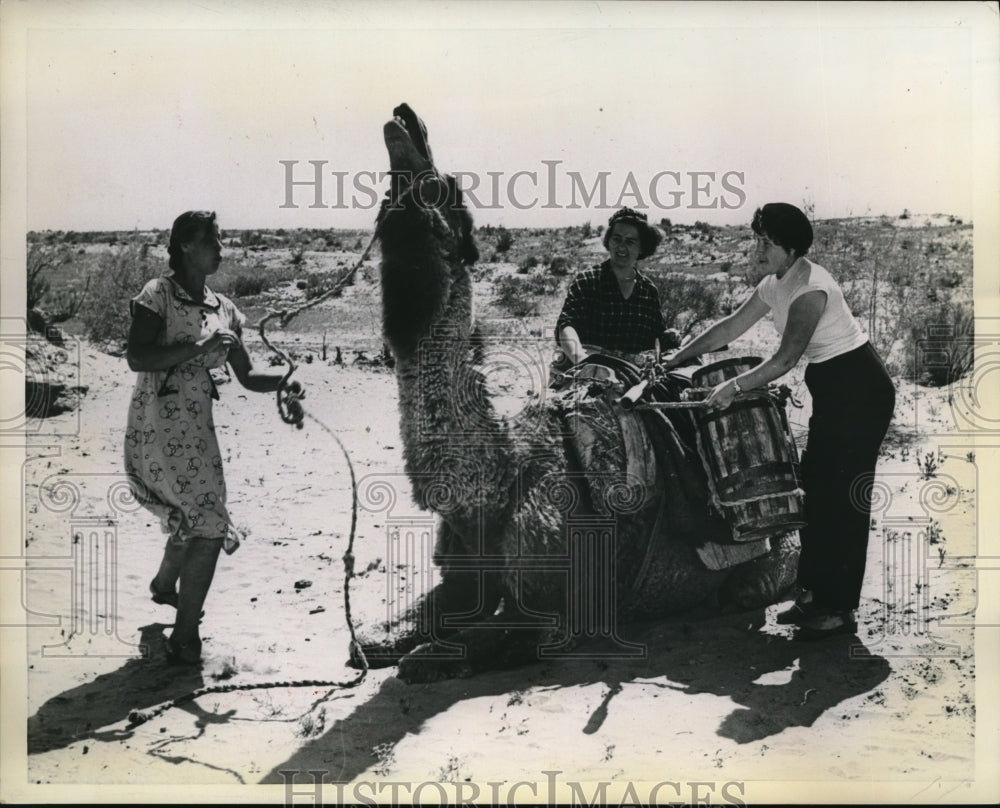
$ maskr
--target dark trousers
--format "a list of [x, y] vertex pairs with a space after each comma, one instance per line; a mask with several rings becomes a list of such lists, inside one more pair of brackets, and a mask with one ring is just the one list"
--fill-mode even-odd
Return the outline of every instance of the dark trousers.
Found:
[[836, 610], [848, 610], [858, 607], [865, 570], [870, 526], [872, 484], [879, 450], [889, 426], [895, 403], [895, 389], [883, 363], [870, 343], [821, 363], [809, 363], [804, 377], [814, 404], [802, 466], [806, 527], [800, 531], [802, 548], [797, 583], [812, 592], [816, 604]]

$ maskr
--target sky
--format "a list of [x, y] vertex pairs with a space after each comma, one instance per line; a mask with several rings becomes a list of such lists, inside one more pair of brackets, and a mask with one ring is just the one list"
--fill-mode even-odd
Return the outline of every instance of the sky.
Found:
[[946, 213], [973, 220], [978, 131], [996, 131], [997, 101], [983, 87], [996, 73], [996, 48], [982, 46], [990, 4], [644, 3], [321, 4], [229, 3], [27, 3], [14, 9], [28, 20], [23, 36], [24, 208], [27, 229], [104, 230], [167, 228], [178, 213], [193, 208], [217, 210], [222, 228], [370, 227], [386, 183], [382, 126], [400, 100], [408, 102], [427, 123], [438, 169], [459, 174], [477, 223], [538, 228], [602, 222], [622, 203], [645, 210], [654, 222], [746, 224], [758, 204], [780, 200], [810, 206], [818, 218], [871, 214]]

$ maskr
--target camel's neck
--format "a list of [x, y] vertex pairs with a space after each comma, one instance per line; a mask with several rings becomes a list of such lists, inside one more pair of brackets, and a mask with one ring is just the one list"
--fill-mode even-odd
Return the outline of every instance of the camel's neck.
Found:
[[471, 283], [465, 274], [452, 285], [450, 298], [429, 333], [414, 350], [397, 358], [396, 367], [406, 470], [411, 479], [415, 500], [422, 506], [442, 513], [459, 529], [478, 531], [507, 501], [504, 478], [510, 471], [508, 428], [495, 411], [486, 392], [483, 375], [472, 365], [468, 331], [471, 302]]
[[438, 210], [403, 205], [389, 209], [381, 225], [383, 329], [396, 361], [404, 458], [417, 503], [444, 515], [453, 526], [467, 536], [479, 536], [485, 522], [495, 518], [507, 507], [509, 486], [503, 479], [510, 473], [510, 436], [506, 425], [497, 415], [487, 395], [483, 377], [473, 366], [470, 347], [472, 319], [472, 282], [461, 261], [475, 259], [474, 247], [462, 247], [463, 230], [456, 222], [470, 223], [464, 211], [452, 209]]

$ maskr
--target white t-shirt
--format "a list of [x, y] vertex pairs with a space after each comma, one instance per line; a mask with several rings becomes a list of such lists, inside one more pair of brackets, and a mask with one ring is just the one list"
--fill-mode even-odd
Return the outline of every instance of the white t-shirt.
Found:
[[803, 257], [799, 259], [781, 279], [772, 274], [761, 280], [757, 287], [758, 296], [771, 308], [774, 323], [779, 334], [784, 334], [789, 308], [794, 300], [806, 292], [821, 291], [826, 292], [826, 305], [811, 339], [805, 349], [804, 356], [808, 362], [822, 362], [857, 348], [866, 343], [868, 338], [846, 304], [840, 287], [825, 269]]

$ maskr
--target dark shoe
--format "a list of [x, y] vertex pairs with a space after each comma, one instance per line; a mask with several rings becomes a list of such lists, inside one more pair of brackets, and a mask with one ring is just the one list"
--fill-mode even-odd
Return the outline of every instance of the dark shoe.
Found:
[[813, 615], [816, 611], [816, 607], [813, 600], [812, 593], [807, 591], [800, 594], [792, 605], [776, 615], [776, 622], [781, 625], [798, 624], [803, 620]]
[[844, 634], [854, 634], [857, 629], [857, 622], [852, 611], [842, 611], [814, 610], [814, 613], [798, 622], [794, 638], [798, 640], [811, 641]]
[[202, 663], [201, 654], [201, 643], [193, 644], [181, 643], [176, 641], [171, 636], [167, 641], [167, 656], [168, 660], [171, 664], [194, 665], [199, 665]]
[[168, 605], [178, 609], [178, 595], [175, 591], [165, 592], [155, 590], [155, 579], [149, 586], [151, 594], [151, 598], [154, 603], [162, 605]]

